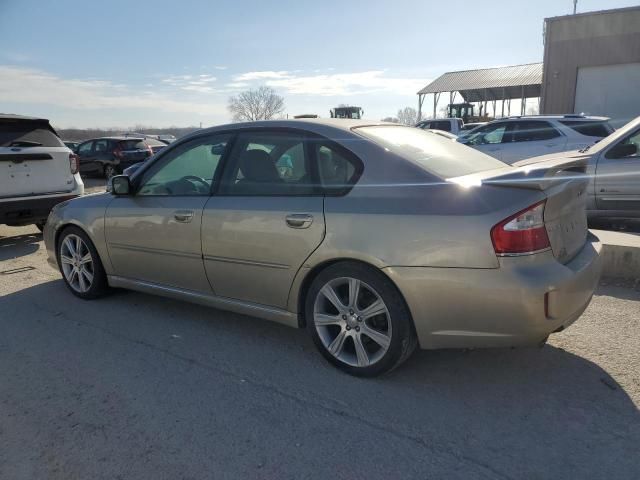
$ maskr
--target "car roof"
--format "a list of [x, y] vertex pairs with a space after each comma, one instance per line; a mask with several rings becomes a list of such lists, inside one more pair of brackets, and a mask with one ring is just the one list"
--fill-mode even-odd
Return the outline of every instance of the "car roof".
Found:
[[609, 117], [599, 116], [590, 116], [574, 114], [567, 114], [563, 115], [535, 115], [513, 116], [503, 118], [495, 119], [502, 121], [534, 120], [552, 120], [575, 121], [595, 121], [593, 122], [602, 121], [606, 121], [610, 120]]
[[129, 136], [128, 137], [122, 136], [106, 136], [102, 137], [98, 137], [85, 140], [83, 142], [105, 139], [108, 140], [114, 140], [118, 141], [125, 140], [136, 140], [141, 141], [145, 140], [144, 138]]
[[49, 122], [49, 120], [44, 118], [27, 116], [12, 114], [8, 114], [0, 113], [0, 119], [7, 120], [15, 120], [36, 121]]
[[196, 136], [205, 133], [222, 131], [227, 130], [241, 130], [253, 128], [280, 128], [303, 129], [315, 132], [330, 130], [348, 132], [355, 128], [367, 126], [376, 126], [380, 125], [399, 126], [399, 124], [379, 121], [369, 121], [361, 119], [334, 119], [328, 118], [308, 119], [266, 120], [225, 124], [194, 131], [186, 137]]

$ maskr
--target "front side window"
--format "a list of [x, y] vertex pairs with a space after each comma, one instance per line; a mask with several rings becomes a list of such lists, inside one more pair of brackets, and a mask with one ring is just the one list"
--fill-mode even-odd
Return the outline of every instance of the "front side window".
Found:
[[467, 144], [472, 145], [498, 144], [503, 143], [507, 124], [505, 123], [495, 123], [497, 124], [488, 125], [477, 130], [468, 137]]
[[195, 139], [173, 149], [159, 158], [157, 165], [153, 165], [144, 175], [137, 195], [148, 196], [178, 196], [209, 195], [222, 156], [231, 136], [227, 134], [221, 134]]
[[560, 133], [550, 124], [548, 122], [540, 121], [522, 121], [512, 123], [512, 141], [515, 142], [543, 141], [559, 137]]
[[620, 142], [611, 148], [609, 150], [606, 154], [606, 158], [611, 159], [640, 158], [640, 129], [630, 135]]
[[226, 169], [220, 192], [227, 195], [308, 195], [316, 192], [312, 176], [309, 159], [305, 145], [305, 138], [302, 134], [285, 132], [264, 133], [260, 132], [246, 132], [238, 135], [235, 148], [230, 158], [229, 165]]
[[79, 155], [84, 156], [91, 154], [93, 142], [89, 141], [80, 145], [79, 146], [77, 150]]

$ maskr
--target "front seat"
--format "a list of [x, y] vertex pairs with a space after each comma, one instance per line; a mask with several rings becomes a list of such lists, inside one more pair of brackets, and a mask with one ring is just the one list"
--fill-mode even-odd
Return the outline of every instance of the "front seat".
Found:
[[281, 193], [284, 183], [280, 177], [274, 162], [268, 153], [262, 150], [250, 150], [245, 152], [240, 161], [240, 168], [243, 178], [237, 182], [236, 186], [239, 191], [246, 194], [258, 193], [265, 194]]

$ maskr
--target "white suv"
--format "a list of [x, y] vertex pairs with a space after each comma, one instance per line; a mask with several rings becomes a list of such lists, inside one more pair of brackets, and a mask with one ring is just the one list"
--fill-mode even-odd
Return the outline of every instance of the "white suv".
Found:
[[607, 136], [614, 131], [606, 117], [600, 117], [577, 115], [550, 115], [546, 116], [530, 116], [512, 117], [496, 120], [473, 130], [463, 137], [458, 139], [459, 142], [474, 148], [505, 162], [509, 164], [528, 158], [548, 154], [581, 149], [591, 145]]
[[15, 226], [34, 224], [42, 229], [50, 211], [56, 204], [83, 194], [84, 186], [78, 171], [78, 158], [59, 138], [47, 119], [0, 114], [0, 224]]

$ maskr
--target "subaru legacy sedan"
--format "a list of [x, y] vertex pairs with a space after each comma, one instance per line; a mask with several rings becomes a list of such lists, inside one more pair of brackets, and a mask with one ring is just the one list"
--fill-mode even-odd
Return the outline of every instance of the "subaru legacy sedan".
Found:
[[323, 120], [306, 119], [233, 124], [198, 131], [175, 142], [144, 164], [133, 176], [114, 176], [111, 192], [67, 201], [54, 209], [45, 228], [45, 241], [51, 264], [60, 270], [68, 289], [79, 298], [94, 299], [106, 293], [110, 287], [120, 287], [199, 303], [307, 329], [323, 356], [335, 366], [353, 375], [373, 376], [390, 370], [406, 360], [418, 344], [422, 349], [483, 347], [536, 346], [575, 321], [589, 304], [600, 275], [600, 242], [586, 230], [584, 165], [578, 162], [549, 161], [518, 169], [468, 147], [415, 128], [345, 119]]

